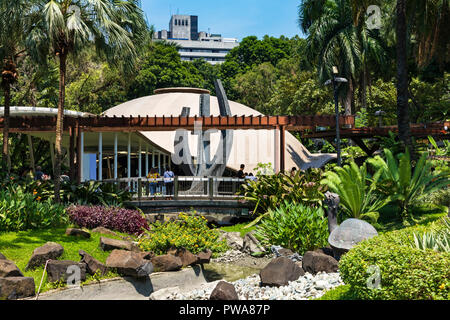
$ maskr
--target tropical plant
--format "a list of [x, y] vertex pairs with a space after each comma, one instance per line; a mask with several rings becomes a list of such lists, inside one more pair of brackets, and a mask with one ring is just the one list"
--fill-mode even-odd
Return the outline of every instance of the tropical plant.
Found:
[[24, 44], [24, 39], [26, 35], [26, 17], [30, 12], [33, 1], [25, 0], [18, 0], [14, 1], [0, 1], [0, 55], [1, 77], [1, 85], [4, 95], [4, 117], [3, 139], [2, 162], [9, 175], [11, 168], [11, 162], [9, 154], [9, 122], [11, 99], [11, 86], [16, 83], [19, 77], [19, 73], [17, 69], [17, 64], [18, 60], [25, 55]]
[[326, 186], [321, 185], [319, 182], [322, 174], [320, 169], [309, 169], [305, 171], [299, 171], [293, 176], [281, 173], [270, 175], [264, 175], [258, 176], [258, 181], [248, 181], [247, 184], [242, 185], [240, 193], [244, 196], [245, 200], [256, 205], [253, 211], [253, 215], [257, 215], [256, 219], [248, 225], [249, 228], [260, 221], [264, 215], [267, 215], [269, 210], [278, 208], [279, 204], [285, 201], [303, 203], [313, 206], [321, 206], [324, 192], [326, 192]]
[[389, 149], [384, 149], [386, 160], [379, 156], [367, 160], [370, 165], [377, 171], [381, 171], [380, 180], [377, 185], [377, 189], [399, 205], [401, 212], [401, 216], [406, 224], [407, 218], [411, 216], [410, 205], [414, 199], [417, 199], [424, 195], [432, 192], [441, 188], [448, 187], [450, 183], [450, 174], [447, 172], [436, 173], [432, 171], [432, 163], [427, 159], [428, 153], [423, 153], [413, 169], [408, 149], [404, 154], [399, 155], [399, 160], [397, 160]]
[[0, 191], [0, 231], [22, 231], [32, 229], [45, 229], [59, 227], [67, 225], [69, 221], [64, 206], [53, 202], [49, 199], [45, 200], [40, 197], [36, 194], [31, 194], [27, 192], [21, 187], [17, 185], [13, 188], [10, 186]]
[[67, 66], [67, 62], [70, 54], [75, 56], [88, 47], [95, 46], [97, 52], [106, 57], [111, 63], [120, 64], [125, 64], [131, 68], [136, 62], [136, 48], [135, 43], [141, 43], [146, 39], [148, 28], [137, 0], [114, 1], [110, 0], [37, 0], [30, 18], [32, 22], [33, 27], [28, 33], [26, 41], [31, 55], [38, 61], [44, 64], [48, 55], [58, 59], [60, 72], [58, 111], [56, 129], [54, 182], [55, 190], [55, 201], [60, 201], [60, 183], [62, 152], [62, 142]]
[[360, 219], [365, 219], [371, 221], [376, 222], [379, 216], [378, 210], [385, 206], [390, 200], [388, 196], [377, 194], [377, 184], [381, 175], [381, 170], [377, 170], [373, 176], [369, 177], [366, 163], [359, 167], [353, 160], [350, 164], [342, 167], [335, 167], [334, 171], [329, 171], [324, 174], [325, 178], [320, 182], [326, 185], [334, 192], [338, 194], [340, 198], [340, 204], [344, 210], [345, 214], [350, 217]]
[[307, 251], [323, 247], [327, 244], [328, 234], [328, 221], [321, 207], [315, 208], [307, 205], [285, 201], [278, 208], [269, 211], [269, 214], [265, 216], [257, 227], [254, 235], [260, 240], [262, 244], [267, 246], [274, 245], [278, 245], [289, 249], [302, 255]]
[[422, 234], [414, 233], [414, 244], [411, 245], [417, 249], [424, 250], [429, 249], [441, 252], [445, 252], [450, 253], [450, 218], [446, 217], [441, 220], [442, 228], [436, 228], [428, 232]]

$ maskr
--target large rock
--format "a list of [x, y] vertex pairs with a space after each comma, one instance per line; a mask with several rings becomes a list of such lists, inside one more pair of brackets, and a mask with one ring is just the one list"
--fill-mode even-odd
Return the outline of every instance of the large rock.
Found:
[[198, 258], [197, 263], [200, 264], [206, 264], [210, 262], [212, 255], [212, 251], [208, 249], [205, 249], [207, 250], [198, 253], [197, 256]]
[[199, 258], [188, 250], [184, 248], [179, 248], [175, 250], [174, 249], [173, 255], [181, 259], [182, 265], [184, 267], [185, 267], [199, 263], [198, 262]]
[[235, 288], [233, 284], [224, 281], [220, 281], [212, 292], [210, 296], [210, 300], [219, 300], [223, 301], [230, 300], [239, 300], [239, 298]]
[[9, 277], [5, 278], [0, 278], [0, 300], [13, 300], [30, 297], [35, 295], [35, 283], [33, 277]]
[[6, 258], [1, 252], [0, 255], [0, 260], [6, 260]]
[[135, 252], [124, 250], [118, 250], [116, 249], [111, 252], [106, 261], [106, 266], [109, 268], [113, 268], [117, 269], [117, 272], [123, 275], [128, 276], [139, 278], [148, 277], [153, 271], [153, 266], [151, 262], [147, 260], [142, 259], [141, 254]]
[[154, 265], [155, 271], [161, 272], [176, 271], [181, 269], [183, 265], [182, 261], [180, 258], [170, 254], [166, 255], [164, 255], [153, 257], [151, 261], [152, 261], [153, 265]]
[[113, 236], [117, 236], [117, 232], [116, 234], [113, 230], [112, 232], [111, 230], [104, 227], [98, 227], [96, 228], [91, 230], [92, 232], [97, 233]]
[[0, 259], [0, 277], [23, 277], [22, 273], [13, 261], [8, 260], [4, 259]]
[[[69, 277], [74, 276], [76, 281], [86, 281], [86, 264], [68, 260], [52, 260], [48, 262], [47, 269], [47, 278], [48, 282], [67, 281]], [[79, 274], [77, 275], [78, 270]]]
[[106, 274], [108, 272], [108, 268], [103, 264], [99, 261], [84, 251], [83, 250], [79, 250], [79, 254], [81, 257], [81, 261], [79, 262], [86, 264], [86, 270], [90, 275], [94, 275], [98, 272], [102, 275]]
[[317, 250], [318, 251], [309, 251], [304, 254], [302, 261], [302, 266], [305, 272], [308, 272], [312, 274], [315, 274], [319, 272], [333, 273], [337, 272], [338, 268], [338, 261], [331, 256], [326, 254], [321, 251]]
[[132, 242], [123, 240], [112, 239], [104, 237], [100, 237], [100, 246], [103, 251], [110, 251], [118, 249], [119, 250], [126, 250], [136, 252], [140, 252], [140, 249], [135, 245]]
[[84, 238], [89, 239], [91, 236], [92, 235], [88, 232], [81, 229], [71, 228], [67, 228], [65, 234], [69, 236], [83, 237]]
[[263, 286], [276, 286], [276, 287], [288, 285], [289, 281], [293, 281], [297, 280], [300, 276], [304, 275], [304, 271], [293, 261], [285, 257], [280, 257], [274, 259], [264, 268], [260, 272], [260, 276], [261, 282]]
[[262, 253], [266, 251], [265, 249], [256, 238], [253, 233], [255, 232], [251, 232], [246, 234], [243, 240], [243, 247], [242, 251], [251, 255], [254, 254]]
[[64, 248], [59, 244], [52, 242], [48, 242], [42, 246], [35, 249], [25, 269], [26, 271], [34, 269], [45, 264], [47, 260], [54, 260], [60, 257], [64, 253]]
[[225, 232], [219, 237], [218, 241], [223, 241], [221, 240], [226, 239], [227, 244], [230, 248], [241, 251], [243, 248], [243, 238], [241, 237], [240, 232]]
[[372, 225], [365, 221], [358, 219], [351, 218], [346, 220], [340, 225], [331, 232], [329, 236], [328, 241], [333, 250], [335, 254], [335, 257], [339, 258], [342, 254], [347, 252], [357, 244], [362, 241], [373, 237], [378, 235], [377, 231]]

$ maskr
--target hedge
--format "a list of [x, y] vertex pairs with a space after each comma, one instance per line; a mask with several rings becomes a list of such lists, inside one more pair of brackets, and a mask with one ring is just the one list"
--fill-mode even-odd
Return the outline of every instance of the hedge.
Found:
[[[360, 299], [377, 300], [450, 300], [450, 253], [439, 252], [432, 250], [423, 251], [412, 247], [414, 233], [422, 233], [431, 230], [434, 224], [427, 226], [417, 226], [389, 232], [362, 242], [356, 246], [341, 258], [339, 265], [340, 274], [345, 284], [350, 285], [352, 290]], [[371, 266], [378, 266], [381, 274], [381, 280], [379, 288], [371, 289], [367, 284], [368, 279], [373, 275], [367, 270]]]

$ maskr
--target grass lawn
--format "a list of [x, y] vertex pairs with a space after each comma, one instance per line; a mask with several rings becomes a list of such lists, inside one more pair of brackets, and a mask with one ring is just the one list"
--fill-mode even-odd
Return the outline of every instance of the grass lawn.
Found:
[[[0, 232], [0, 251], [6, 258], [15, 262], [18, 267], [26, 277], [33, 277], [35, 281], [36, 291], [38, 290], [44, 270], [43, 266], [32, 271], [25, 271], [25, 268], [31, 256], [34, 249], [45, 244], [47, 242], [56, 242], [63, 246], [65, 252], [58, 260], [65, 260], [80, 261], [81, 258], [77, 252], [81, 249], [85, 251], [104, 264], [110, 252], [103, 252], [99, 246], [101, 234], [97, 233], [91, 233], [91, 239], [73, 237], [65, 235], [65, 228], [62, 229], [42, 230], [37, 230], [17, 232]], [[51, 284], [46, 281], [47, 276], [45, 273], [40, 293], [53, 289], [62, 285], [58, 284]], [[89, 283], [97, 280], [95, 277], [88, 275], [85, 283]], [[115, 273], [111, 272], [101, 278], [112, 278], [119, 275]], [[121, 238], [108, 235], [103, 235], [107, 237], [120, 239]]]
[[248, 233], [256, 229], [256, 225], [251, 227], [247, 229], [244, 228], [252, 222], [244, 222], [246, 223], [237, 224], [233, 226], [231, 226], [221, 227], [220, 229], [227, 232], [240, 232], [241, 236], [242, 237], [243, 237]]

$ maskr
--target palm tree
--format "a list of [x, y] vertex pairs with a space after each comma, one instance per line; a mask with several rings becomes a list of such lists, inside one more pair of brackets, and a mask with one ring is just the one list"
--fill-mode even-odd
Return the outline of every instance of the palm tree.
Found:
[[137, 55], [136, 43], [142, 43], [147, 36], [148, 27], [141, 9], [137, 0], [37, 0], [32, 19], [34, 28], [29, 32], [27, 43], [34, 58], [42, 63], [44, 63], [49, 54], [59, 60], [59, 92], [58, 111], [56, 129], [54, 183], [55, 187], [55, 199], [59, 201], [62, 149], [61, 145], [62, 141], [65, 97], [66, 73], [67, 60], [70, 54], [76, 56], [80, 51], [90, 46], [95, 46], [98, 54], [107, 58], [109, 62], [117, 64], [125, 63], [127, 67], [131, 67], [135, 64]]
[[361, 86], [364, 96], [369, 70], [368, 60], [374, 62], [378, 66], [384, 58], [385, 54], [381, 38], [364, 26], [355, 25], [352, 17], [353, 13], [350, 0], [304, 0], [299, 8], [299, 24], [304, 33], [308, 35], [306, 49], [309, 59], [316, 61], [319, 73], [319, 77], [322, 82], [330, 78], [332, 67], [337, 66], [342, 75], [349, 80], [342, 98], [346, 114], [351, 114], [354, 94], [358, 78], [362, 79]]
[[29, 11], [33, 1], [19, 0], [13, 1], [0, 1], [0, 55], [1, 77], [1, 85], [4, 95], [4, 121], [3, 138], [2, 161], [3, 165], [5, 165], [7, 174], [10, 175], [11, 165], [9, 150], [9, 131], [10, 115], [11, 93], [11, 87], [18, 79], [17, 62], [20, 57], [24, 55], [24, 46], [26, 15]]

